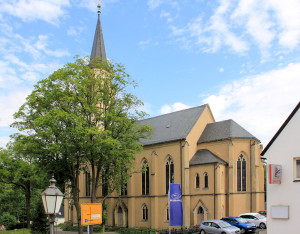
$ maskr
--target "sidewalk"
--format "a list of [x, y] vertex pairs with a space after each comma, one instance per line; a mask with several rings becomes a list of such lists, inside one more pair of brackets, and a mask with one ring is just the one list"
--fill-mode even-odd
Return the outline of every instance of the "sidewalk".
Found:
[[261, 230], [257, 233], [262, 234], [267, 234], [267, 229], [263, 229], [265, 230]]
[[[56, 231], [56, 227], [55, 230], [55, 234], [78, 234], [78, 232], [70, 231], [62, 231], [59, 227]], [[105, 232], [105, 234], [117, 234], [114, 232]], [[89, 232], [84, 232], [82, 233], [86, 234]], [[98, 232], [94, 232], [94, 234], [98, 234]]]

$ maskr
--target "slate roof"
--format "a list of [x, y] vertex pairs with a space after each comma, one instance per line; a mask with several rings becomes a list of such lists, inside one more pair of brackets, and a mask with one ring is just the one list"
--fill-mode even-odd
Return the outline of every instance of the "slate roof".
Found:
[[235, 138], [253, 138], [257, 140], [259, 140], [258, 139], [234, 121], [231, 119], [223, 121], [208, 124], [204, 130], [198, 141], [198, 145], [200, 143], [216, 141]]
[[103, 60], [106, 60], [106, 54], [105, 49], [103, 36], [101, 24], [100, 17], [100, 6], [98, 5], [99, 10], [98, 11], [98, 19], [95, 33], [92, 50], [91, 53], [91, 60], [94, 59], [96, 58], [94, 57], [98, 57]]
[[200, 149], [202, 150], [198, 150], [192, 158], [189, 163], [190, 166], [197, 165], [209, 164], [214, 163], [218, 163], [227, 164], [226, 161], [225, 161], [214, 154], [210, 151], [206, 149]]
[[149, 139], [141, 139], [140, 142], [144, 145], [150, 145], [181, 140], [186, 139], [186, 138], [207, 105], [206, 104], [200, 106], [171, 113], [139, 121], [139, 124], [146, 124], [152, 126], [152, 137]]

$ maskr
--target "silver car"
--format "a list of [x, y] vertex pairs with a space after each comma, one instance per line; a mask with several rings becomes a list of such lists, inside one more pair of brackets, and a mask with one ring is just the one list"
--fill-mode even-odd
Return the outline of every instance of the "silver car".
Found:
[[236, 227], [231, 225], [228, 223], [221, 220], [205, 220], [207, 221], [203, 221], [200, 225], [200, 234], [238, 234], [240, 233], [240, 229]]
[[246, 213], [238, 215], [243, 218], [249, 222], [251, 222], [255, 224], [255, 225], [261, 229], [265, 229], [267, 226], [267, 221], [266, 217], [258, 213]]

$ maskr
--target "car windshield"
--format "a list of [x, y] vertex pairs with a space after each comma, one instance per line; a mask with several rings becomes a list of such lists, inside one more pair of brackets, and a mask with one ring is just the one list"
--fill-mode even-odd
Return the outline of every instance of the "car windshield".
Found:
[[259, 219], [265, 219], [265, 216], [264, 216], [260, 214], [256, 214], [255, 217], [257, 217]]
[[221, 222], [216, 223], [221, 227], [224, 228], [232, 226], [228, 223], [223, 221]]
[[246, 223], [248, 221], [243, 218], [236, 218], [237, 221], [241, 223]]

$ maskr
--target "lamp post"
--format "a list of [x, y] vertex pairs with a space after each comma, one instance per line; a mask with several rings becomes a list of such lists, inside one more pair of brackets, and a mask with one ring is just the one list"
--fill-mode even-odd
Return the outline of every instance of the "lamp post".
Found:
[[41, 195], [45, 211], [46, 212], [44, 213], [49, 215], [50, 229], [50, 234], [54, 234], [54, 228], [55, 216], [58, 212], [59, 213], [60, 208], [64, 195], [55, 185], [56, 181], [54, 178], [54, 176], [53, 175], [51, 180], [50, 178], [50, 186], [45, 190], [41, 193]]

